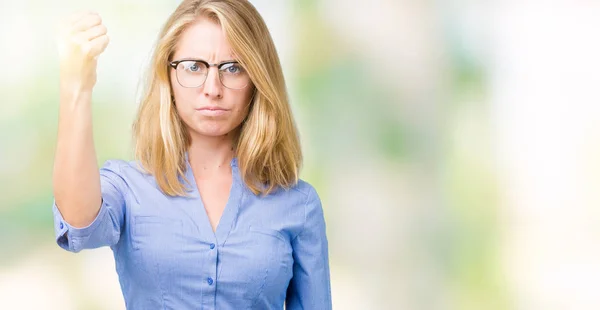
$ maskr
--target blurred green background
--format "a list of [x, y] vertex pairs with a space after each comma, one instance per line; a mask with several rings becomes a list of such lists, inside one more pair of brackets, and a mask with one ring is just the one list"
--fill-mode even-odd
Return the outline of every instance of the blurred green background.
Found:
[[[334, 309], [600, 309], [600, 298], [595, 289], [600, 285], [600, 231], [598, 225], [600, 198], [600, 96], [598, 92], [600, 43], [597, 37], [600, 7], [597, 2], [554, 3], [490, 1], [326, 0], [253, 0], [270, 29], [281, 57], [306, 158], [302, 178], [316, 187], [324, 204], [329, 239]], [[125, 309], [109, 248], [71, 254], [62, 250], [54, 243], [51, 178], [58, 118], [58, 58], [54, 42], [56, 22], [73, 11], [90, 8], [100, 13], [112, 40], [99, 62], [98, 80], [93, 99], [95, 141], [99, 164], [110, 158], [132, 159], [131, 126], [140, 93], [139, 82], [160, 27], [180, 1], [0, 0], [0, 301], [2, 309]]]

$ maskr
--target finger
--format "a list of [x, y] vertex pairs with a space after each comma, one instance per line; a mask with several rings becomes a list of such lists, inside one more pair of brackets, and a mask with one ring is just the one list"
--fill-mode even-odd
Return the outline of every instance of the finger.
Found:
[[73, 25], [84, 17], [88, 15], [98, 15], [98, 13], [88, 10], [84, 10], [86, 11], [79, 11], [72, 14], [68, 17], [67, 17], [66, 21], [69, 26]]
[[87, 15], [81, 19], [74, 24], [71, 29], [71, 32], [74, 33], [85, 31], [93, 27], [102, 23], [102, 18], [98, 15]]
[[56, 30], [57, 34], [67, 33], [71, 31], [71, 29], [76, 22], [82, 19], [82, 18], [87, 15], [94, 14], [96, 13], [89, 11], [81, 11], [73, 13], [72, 13], [66, 16], [61, 17], [57, 22], [55, 31]]
[[96, 15], [98, 15], [98, 13], [91, 11], [80, 11], [71, 14], [60, 19], [57, 23], [57, 31], [62, 32], [67, 32], [71, 31], [71, 30], [76, 23], [87, 16]]
[[107, 34], [107, 27], [102, 24], [93, 27], [82, 33], [82, 39], [84, 42], [87, 41], [92, 41], [92, 40], [101, 36]]
[[99, 37], [94, 39], [88, 43], [89, 45], [89, 50], [88, 55], [91, 57], [96, 57], [102, 53], [106, 48], [109, 42], [109, 38], [107, 35], [103, 35]]

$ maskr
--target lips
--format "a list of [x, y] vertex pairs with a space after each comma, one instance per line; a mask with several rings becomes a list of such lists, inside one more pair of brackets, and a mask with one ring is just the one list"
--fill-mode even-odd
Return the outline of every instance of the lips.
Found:
[[204, 107], [196, 109], [196, 110], [200, 111], [204, 110], [209, 111], [219, 111], [219, 110], [223, 111], [227, 111], [226, 109], [218, 107], [214, 107], [208, 106], [209, 107]]
[[226, 114], [229, 110], [223, 108], [212, 106], [206, 106], [208, 107], [204, 107], [196, 109], [201, 115], [208, 116], [218, 116]]

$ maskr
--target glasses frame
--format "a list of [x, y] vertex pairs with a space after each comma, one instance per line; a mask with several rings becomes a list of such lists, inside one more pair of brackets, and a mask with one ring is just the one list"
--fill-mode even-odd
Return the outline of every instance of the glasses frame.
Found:
[[[198, 88], [205, 84], [211, 67], [217, 67], [217, 70], [219, 77], [220, 84], [229, 89], [240, 90], [245, 88], [251, 83], [250, 79], [246, 85], [240, 88], [232, 88], [225, 85], [222, 80], [221, 68], [226, 65], [231, 64], [240, 64], [236, 61], [225, 61], [220, 63], [216, 63], [212, 64], [204, 60], [200, 59], [180, 59], [182, 60], [170, 61], [169, 66], [176, 70], [176, 78], [181, 87], [188, 88]], [[191, 62], [189, 61], [195, 62], [199, 62], [205, 64], [208, 68], [205, 75], [204, 80], [200, 85], [191, 87], [184, 86], [179, 80], [179, 77], [177, 73], [177, 67], [180, 63], [185, 62]], [[244, 70], [246, 69], [241, 68]]]

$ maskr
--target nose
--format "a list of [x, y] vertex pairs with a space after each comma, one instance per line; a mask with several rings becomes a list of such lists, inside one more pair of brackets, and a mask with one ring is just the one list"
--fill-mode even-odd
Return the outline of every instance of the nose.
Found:
[[218, 99], [222, 98], [223, 87], [221, 83], [219, 75], [218, 68], [214, 67], [210, 67], [207, 73], [206, 81], [203, 86], [203, 92], [205, 97], [214, 98]]

